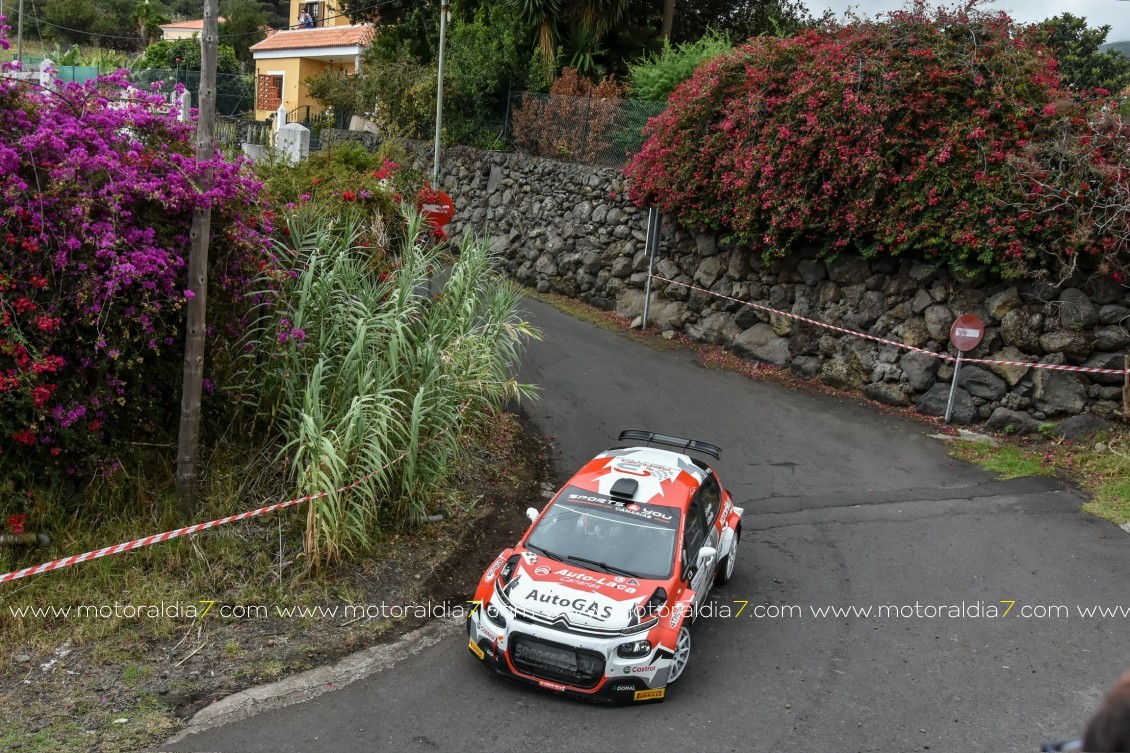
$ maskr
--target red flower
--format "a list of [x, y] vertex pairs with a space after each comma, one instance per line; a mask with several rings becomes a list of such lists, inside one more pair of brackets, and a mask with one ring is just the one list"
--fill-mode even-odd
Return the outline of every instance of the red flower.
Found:
[[6, 524], [12, 534], [18, 535], [23, 533], [26, 520], [26, 516], [22, 514], [13, 514], [7, 519]]
[[54, 330], [59, 324], [61, 320], [58, 318], [44, 315], [36, 317], [35, 323], [38, 329], [42, 331], [49, 332]]
[[342, 193], [342, 199], [348, 202], [352, 202], [356, 200], [356, 194], [351, 191], [346, 191]]
[[31, 427], [17, 434], [13, 434], [11, 438], [15, 441], [25, 445], [30, 446], [35, 443], [35, 434]]
[[96, 420], [92, 420], [87, 426], [88, 431], [92, 432], [96, 432], [100, 430], [101, 426], [100, 421]]

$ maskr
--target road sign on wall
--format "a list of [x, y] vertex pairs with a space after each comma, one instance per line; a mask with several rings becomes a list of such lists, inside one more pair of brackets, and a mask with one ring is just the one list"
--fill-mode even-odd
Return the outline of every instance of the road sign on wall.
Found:
[[950, 329], [950, 341], [960, 352], [968, 352], [978, 346], [984, 337], [985, 329], [983, 321], [975, 315], [967, 314], [957, 318]]

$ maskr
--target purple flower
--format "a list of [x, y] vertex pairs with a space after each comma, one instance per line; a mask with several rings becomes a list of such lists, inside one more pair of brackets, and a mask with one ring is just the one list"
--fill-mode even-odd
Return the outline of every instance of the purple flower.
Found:
[[186, 289], [183, 292], [186, 300], [193, 300], [195, 297], [195, 293], [191, 290]]
[[296, 342], [300, 343], [304, 342], [306, 338], [306, 334], [304, 330], [297, 328], [291, 330], [290, 335]]

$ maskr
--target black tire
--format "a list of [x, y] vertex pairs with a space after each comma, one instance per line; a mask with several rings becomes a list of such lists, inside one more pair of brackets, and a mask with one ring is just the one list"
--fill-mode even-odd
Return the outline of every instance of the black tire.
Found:
[[730, 551], [720, 562], [715, 577], [715, 585], [723, 585], [730, 581], [732, 577], [736, 560], [737, 549], [740, 538], [740, 528], [735, 532]]

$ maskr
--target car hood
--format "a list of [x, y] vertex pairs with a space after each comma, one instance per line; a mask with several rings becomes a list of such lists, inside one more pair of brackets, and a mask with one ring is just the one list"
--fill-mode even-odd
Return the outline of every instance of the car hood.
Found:
[[636, 607], [648, 599], [657, 586], [656, 582], [598, 572], [524, 552], [517, 572], [503, 590], [514, 607], [550, 621], [562, 621], [570, 626], [610, 631], [621, 630], [640, 623]]

